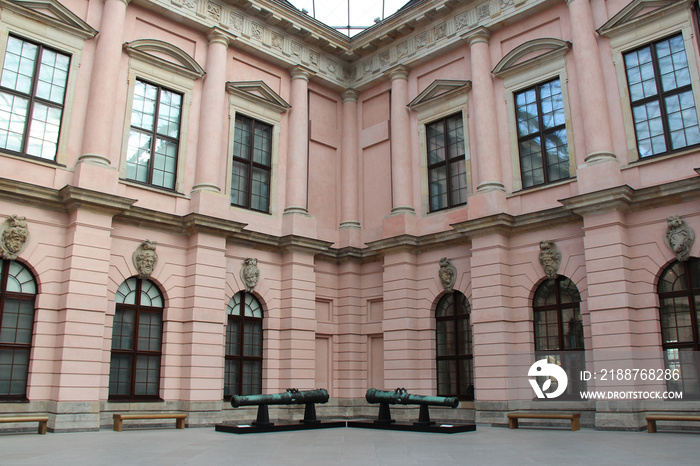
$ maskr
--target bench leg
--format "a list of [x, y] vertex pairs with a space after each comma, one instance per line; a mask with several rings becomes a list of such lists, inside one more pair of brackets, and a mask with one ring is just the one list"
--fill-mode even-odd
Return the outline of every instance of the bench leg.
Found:
[[648, 429], [648, 433], [655, 433], [657, 432], [656, 425], [656, 421], [654, 420], [647, 420]]
[[114, 420], [113, 430], [119, 432], [123, 431], [122, 430], [122, 419], [119, 417], [115, 417]]
[[39, 421], [38, 434], [45, 435], [47, 431], [47, 422], [45, 421]]
[[571, 421], [571, 431], [576, 431], [580, 430], [580, 418], [576, 417], [573, 417]]
[[509, 428], [512, 429], [517, 429], [518, 427], [518, 419], [516, 418], [509, 418]]
[[176, 421], [176, 428], [179, 429], [184, 429], [185, 427], [185, 418], [177, 418]]

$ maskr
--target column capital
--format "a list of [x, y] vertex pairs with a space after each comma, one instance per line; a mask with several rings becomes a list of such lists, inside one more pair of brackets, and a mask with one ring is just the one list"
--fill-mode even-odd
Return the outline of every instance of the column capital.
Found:
[[360, 94], [357, 90], [349, 88], [345, 90], [342, 94], [342, 98], [344, 103], [347, 102], [357, 103], [359, 95]]
[[476, 28], [469, 31], [462, 36], [463, 39], [466, 39], [470, 47], [477, 43], [483, 42], [488, 44], [491, 33], [487, 28], [481, 26]]
[[292, 80], [298, 79], [302, 79], [308, 82], [311, 76], [315, 74], [313, 71], [307, 68], [300, 65], [297, 65], [290, 69], [289, 72]]
[[398, 79], [408, 80], [409, 70], [406, 66], [402, 65], [397, 65], [386, 72], [385, 74], [389, 76], [392, 81]]
[[[116, 0], [122, 2], [126, 7], [130, 2], [130, 0]], [[106, 2], [108, 0], [105, 0], [105, 4]]]
[[215, 27], [209, 30], [206, 36], [210, 44], [215, 43], [220, 43], [228, 47], [230, 40], [230, 36], [221, 29]]

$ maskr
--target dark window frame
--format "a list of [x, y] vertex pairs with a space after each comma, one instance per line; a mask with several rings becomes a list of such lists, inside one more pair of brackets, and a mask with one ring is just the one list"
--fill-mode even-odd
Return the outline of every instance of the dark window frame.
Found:
[[[11, 38], [31, 44], [38, 47], [34, 67], [31, 88], [29, 94], [5, 87], [0, 84], [0, 91], [5, 92], [19, 98], [28, 99], [27, 110], [22, 137], [21, 149], [18, 151], [4, 148], [0, 149], [9, 153], [35, 160], [57, 165], [62, 165], [57, 162], [58, 152], [59, 152], [61, 132], [63, 127], [65, 113], [66, 97], [69, 85], [69, 73], [71, 68], [72, 54], [41, 43], [36, 41], [27, 39], [11, 32], [8, 36], [8, 42]], [[34, 155], [27, 153], [31, 126], [36, 102], [48, 107], [60, 109], [61, 115], [56, 143], [56, 151], [52, 159]], [[62, 100], [60, 104], [47, 99], [36, 96], [37, 87], [39, 79], [39, 73], [41, 66], [41, 59], [43, 50], [47, 50], [57, 54], [68, 58], [67, 72], [64, 91]], [[0, 66], [0, 74], [2, 73], [7, 55], [7, 49], [3, 58], [2, 68]]]
[[[693, 98], [694, 107], [696, 114], [696, 118], [698, 118], [698, 111], [697, 104], [692, 87], [692, 77], [690, 83], [684, 86], [668, 91], [663, 91], [657, 48], [658, 44], [676, 37], [680, 37], [684, 44], [684, 51], [687, 62], [688, 60], [688, 53], [683, 36], [682, 32], [678, 32], [662, 38], [661, 38], [624, 52], [622, 54], [628, 93], [630, 101], [630, 109], [632, 113], [632, 120], [634, 128], [635, 140], [638, 157], [637, 162], [700, 147], [700, 142], [695, 144], [686, 145], [673, 150], [667, 107], [665, 101], [668, 97], [685, 93], [690, 91]], [[641, 153], [637, 125], [634, 119], [634, 108], [644, 106], [653, 102], [658, 102], [661, 116], [661, 121], [666, 151], [643, 156]], [[654, 80], [656, 88], [656, 94], [652, 96], [646, 97], [633, 101], [627, 66], [625, 60], [627, 55], [643, 50], [648, 47], [652, 56], [652, 62], [654, 73]], [[690, 63], [688, 62], [688, 68], [690, 68]]]
[[[256, 119], [237, 112], [235, 116], [234, 127], [234, 137], [235, 139], [236, 127], [239, 122], [248, 126], [251, 137], [251, 142], [248, 148], [248, 158], [237, 157], [232, 152], [232, 160], [241, 164], [246, 164], [246, 173], [248, 184], [245, 194], [245, 200], [241, 203], [236, 203], [230, 202], [232, 206], [238, 207], [258, 212], [266, 213], [270, 213], [272, 178], [272, 158], [273, 156], [272, 143], [274, 132], [274, 125]], [[253, 186], [253, 175], [254, 169], [262, 170], [266, 172], [268, 182], [267, 187], [268, 193], [265, 207], [262, 209], [252, 208]], [[269, 155], [270, 161], [269, 165], [254, 161], [255, 142], [255, 132], [257, 124], [269, 130], [270, 138], [270, 150]], [[233, 185], [231, 189], [233, 192]]]
[[[38, 294], [38, 283], [32, 271], [22, 263], [19, 264], [30, 273], [35, 285], [37, 292], [33, 294], [12, 292], [7, 292], [7, 285], [9, 277], [9, 264], [15, 261], [0, 258], [0, 264], [2, 264], [0, 276], [0, 326], [2, 325], [3, 319], [3, 313], [5, 309], [5, 304], [7, 299], [15, 299], [25, 301], [31, 301], [34, 312], [32, 324], [32, 334], [29, 344], [16, 343], [4, 343], [0, 342], [0, 351], [4, 350], [24, 350], [28, 351], [28, 367], [31, 362], [31, 355], [35, 336], [34, 327], [36, 323], [36, 297]], [[27, 382], [25, 385], [23, 394], [13, 395], [0, 395], [0, 402], [28, 402], [29, 400], [27, 396], [29, 369], [27, 375]]]
[[[452, 181], [453, 175], [452, 164], [460, 161], [464, 161], [465, 167], [464, 177], [466, 178], [466, 142], [462, 111], [425, 124], [426, 130], [426, 141], [428, 177], [428, 209], [430, 213], [437, 212], [461, 206], [467, 205], [466, 195], [464, 202], [453, 202], [452, 197], [454, 192], [460, 190], [458, 186], [455, 190], [452, 185]], [[446, 178], [446, 191], [447, 203], [445, 207], [433, 208], [431, 200], [431, 174], [442, 168], [445, 168]], [[445, 160], [430, 164], [430, 141], [429, 137], [430, 127], [441, 125], [443, 137], [443, 147], [445, 150]], [[460, 122], [462, 145], [462, 154], [450, 154], [450, 146], [448, 136], [447, 126], [448, 120], [456, 120]], [[465, 179], [465, 187], [468, 195], [468, 189], [467, 180]]]
[[[148, 173], [146, 182], [124, 176], [127, 181], [171, 192], [177, 192], [177, 186], [178, 166], [180, 155], [180, 143], [183, 123], [182, 118], [185, 96], [183, 93], [139, 77], [135, 81], [143, 83], [148, 86], [156, 87], [157, 92], [153, 117], [153, 130], [146, 129], [133, 125], [130, 120], [129, 129], [129, 134], [133, 131], [149, 136], [151, 138], [150, 151], [150, 155], [148, 163]], [[177, 153], [175, 159], [175, 166], [173, 187], [162, 186], [153, 183], [154, 162], [156, 146], [159, 139], [172, 143], [177, 147]], [[176, 138], [158, 133], [158, 123], [160, 108], [161, 94], [163, 90], [180, 96], [181, 100], [180, 107], [178, 127], [178, 137]], [[131, 100], [133, 105], [135, 94], [133, 94]]]
[[[237, 363], [238, 383], [234, 394], [241, 395], [254, 395], [259, 393], [247, 393], [243, 388], [243, 376], [245, 362], [259, 362], [261, 369], [261, 376], [259, 382], [260, 387], [262, 388], [262, 366], [264, 361], [263, 352], [264, 338], [262, 338], [264, 316], [262, 302], [253, 294], [246, 291], [241, 291], [235, 294], [240, 294], [239, 310], [239, 314], [227, 314], [227, 319], [225, 343], [225, 369], [224, 400], [229, 401], [233, 393], [226, 392], [229, 387], [227, 383], [228, 377], [228, 372], [226, 367], [229, 361], [233, 361]], [[246, 356], [244, 351], [246, 330], [245, 329], [245, 323], [250, 323], [259, 324], [261, 337], [260, 356]], [[230, 327], [234, 322], [238, 322], [238, 355], [228, 354], [229, 341], [228, 340]], [[251, 295], [259, 307], [262, 317], [245, 316], [245, 312], [246, 296]]]
[[[141, 305], [141, 300], [142, 286], [144, 281], [149, 281], [157, 288], [164, 303], [164, 296], [160, 288], [153, 282], [147, 279], [143, 279], [137, 278], [136, 299], [136, 304], [126, 304], [122, 303], [116, 304], [115, 311], [115, 319], [117, 314], [120, 310], [127, 311], [134, 311], [134, 332], [132, 338], [132, 349], [127, 349], [111, 348], [110, 356], [117, 355], [129, 356], [131, 360], [130, 391], [129, 395], [116, 395], [109, 392], [108, 399], [109, 402], [156, 401], [162, 401], [160, 395], [162, 371], [162, 348], [164, 331], [163, 328], [164, 307], [157, 307]], [[158, 390], [156, 395], [136, 395], [135, 393], [137, 360], [139, 356], [158, 356], [159, 363]], [[144, 350], [138, 349], [139, 333], [139, 327], [141, 314], [146, 312], [160, 314], [161, 318], [161, 324], [160, 347], [158, 351]], [[110, 376], [109, 386], [111, 391], [112, 380]], [[110, 360], [110, 373], [112, 363]]]
[[[657, 293], [659, 300], [659, 314], [662, 348], [667, 369], [670, 364], [666, 358], [669, 350], [678, 350], [687, 349], [694, 351], [696, 355], [700, 355], [700, 306], [696, 305], [696, 300], [700, 300], [700, 277], [693, 277], [691, 264], [700, 271], [700, 259], [690, 256], [687, 261], [674, 261], [666, 266], [661, 272], [657, 286]], [[670, 299], [679, 299], [687, 298], [688, 304], [688, 309], [692, 340], [671, 342], [665, 341], [664, 334], [667, 329], [664, 323], [664, 301]], [[672, 272], [674, 267], [679, 265], [683, 268], [685, 280], [685, 289], [662, 292], [660, 289], [662, 281], [666, 274]], [[686, 392], [682, 377], [682, 367], [680, 385], [671, 380], [667, 381], [668, 389], [674, 391], [680, 389], [683, 393], [683, 399], [700, 400], [700, 390], [696, 393]], [[696, 357], [696, 373], [700, 376], [700, 357]], [[675, 323], [676, 335], [678, 335], [677, 318]], [[693, 284], [694, 278], [698, 282], [694, 288]]]
[[[563, 98], [563, 91], [560, 76], [555, 77], [520, 90], [514, 93], [513, 97], [516, 116], [516, 129], [518, 148], [518, 160], [520, 172], [522, 189], [531, 189], [566, 180], [571, 178], [570, 173], [565, 177], [552, 180], [546, 152], [547, 147], [545, 143], [547, 136], [558, 132], [564, 130], [567, 135], [567, 141], [565, 146], [567, 150], [567, 161], [570, 170], [571, 163], [570, 156], [568, 149], [568, 134], [565, 119], [562, 124], [554, 126], [550, 128], [546, 128], [543, 121], [543, 115], [541, 91], [542, 87], [558, 81], [562, 90], [562, 100]], [[534, 183], [534, 179], [532, 185], [525, 186], [525, 176], [523, 164], [523, 155], [520, 149], [521, 144], [537, 138], [540, 140], [540, 157], [542, 162], [543, 178], [543, 183]], [[538, 124], [538, 131], [524, 136], [520, 136], [519, 125], [520, 121], [517, 112], [517, 99], [519, 95], [535, 90], [536, 100]]]
[[[455, 396], [462, 401], [474, 401], [474, 388], [475, 384], [473, 370], [473, 334], [471, 324], [471, 306], [466, 296], [458, 291], [452, 290], [441, 297], [436, 306], [436, 374], [437, 392], [438, 396]], [[440, 361], [454, 361], [457, 369], [456, 374], [456, 381], [457, 393], [444, 393], [440, 387], [441, 374], [440, 367]], [[454, 340], [454, 351], [440, 356], [438, 343], [440, 339], [440, 322], [452, 322], [454, 331], [451, 336]], [[464, 346], [462, 343], [465, 337], [461, 331], [460, 324], [466, 320], [467, 333], [466, 337], [471, 353], [459, 353]], [[451, 298], [452, 311], [446, 315], [438, 316], [437, 311], [441, 309], [442, 302]], [[471, 374], [465, 374], [460, 370], [461, 363], [468, 362], [471, 367]], [[464, 312], [457, 312], [462, 303], [466, 303]], [[446, 335], [445, 340], [449, 340], [450, 336]]]

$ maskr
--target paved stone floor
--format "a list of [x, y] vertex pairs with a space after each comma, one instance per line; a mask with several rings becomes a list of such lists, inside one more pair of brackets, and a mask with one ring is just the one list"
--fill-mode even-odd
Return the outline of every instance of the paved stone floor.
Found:
[[477, 465], [554, 465], [597, 464], [612, 465], [679, 464], [688, 465], [700, 463], [700, 432], [663, 432], [655, 434], [644, 432], [607, 432], [584, 429], [576, 432], [555, 429], [521, 428], [516, 430], [478, 425], [477, 431], [457, 434], [435, 434], [348, 428], [241, 435], [217, 432], [213, 428], [163, 429], [138, 429], [115, 432], [108, 430], [80, 433], [49, 433], [44, 436], [34, 433], [0, 434], [0, 465], [176, 465], [180, 464], [197, 465], [432, 465], [472, 464]]

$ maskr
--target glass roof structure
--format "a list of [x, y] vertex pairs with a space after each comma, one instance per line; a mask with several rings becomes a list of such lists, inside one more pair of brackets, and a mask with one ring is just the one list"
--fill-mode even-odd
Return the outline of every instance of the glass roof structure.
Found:
[[323, 23], [351, 37], [387, 18], [409, 3], [416, 3], [416, 0], [409, 1], [405, 0], [282, 0]]

